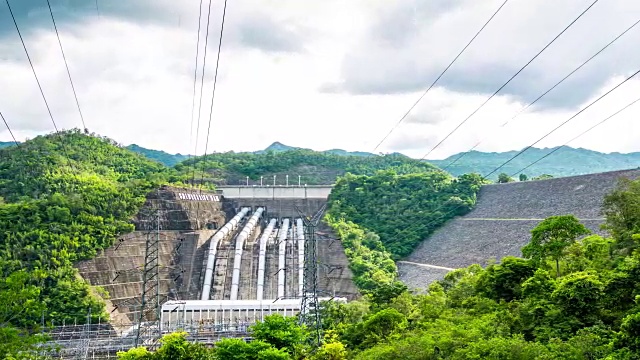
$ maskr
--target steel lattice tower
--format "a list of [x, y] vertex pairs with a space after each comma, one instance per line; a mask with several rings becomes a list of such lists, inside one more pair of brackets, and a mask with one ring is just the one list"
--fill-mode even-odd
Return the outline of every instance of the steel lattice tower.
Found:
[[[144, 224], [146, 241], [145, 242], [145, 250], [144, 265], [142, 277], [142, 283], [141, 304], [136, 333], [135, 346], [146, 345], [153, 345], [160, 335], [159, 327], [160, 319], [159, 313], [160, 307], [159, 289], [160, 285], [159, 270], [159, 258], [160, 226], [161, 216], [160, 202], [155, 209], [151, 209]], [[149, 319], [155, 317], [155, 320], [151, 321]]]
[[326, 204], [312, 217], [305, 216], [296, 206], [298, 212], [302, 218], [305, 229], [304, 268], [304, 279], [300, 322], [306, 324], [311, 331], [315, 332], [315, 342], [318, 347], [321, 342], [322, 325], [320, 317], [318, 297], [318, 265], [317, 252], [316, 227], [321, 219], [326, 208]]

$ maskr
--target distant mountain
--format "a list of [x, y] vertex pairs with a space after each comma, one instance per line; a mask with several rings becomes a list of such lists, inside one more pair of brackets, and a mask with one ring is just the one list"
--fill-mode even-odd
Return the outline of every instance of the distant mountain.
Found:
[[[636, 168], [640, 167], [640, 152], [624, 154], [618, 153], [606, 154], [591, 150], [580, 148], [563, 147], [551, 155], [521, 172], [531, 177], [548, 174], [558, 177], [578, 175]], [[433, 164], [457, 176], [464, 173], [477, 172], [486, 175], [515, 155], [520, 151], [511, 151], [498, 153], [494, 152], [491, 153], [472, 151], [466, 154], [452, 165], [448, 165], [460, 157], [462, 153], [451, 156], [444, 160], [428, 160]], [[522, 169], [558, 148], [531, 148], [489, 177], [495, 180], [500, 172], [518, 176]]]
[[281, 152], [285, 151], [298, 150], [303, 148], [292, 147], [292, 146], [285, 145], [279, 142], [275, 142], [273, 143], [263, 150], [259, 150], [254, 152], [255, 153], [263, 153], [271, 151], [276, 152]]
[[150, 159], [157, 161], [165, 165], [170, 167], [175, 165], [180, 162], [188, 158], [188, 155], [176, 154], [170, 154], [164, 151], [154, 150], [141, 147], [135, 144], [133, 144], [126, 147], [128, 149], [134, 152], [139, 153]]
[[[274, 142], [263, 150], [252, 152], [256, 154], [260, 154], [271, 151], [275, 152], [279, 152], [295, 150], [313, 150], [306, 148], [294, 147], [283, 144], [279, 142]], [[353, 152], [349, 152], [345, 150], [341, 149], [329, 149], [331, 150], [319, 151], [323, 153], [338, 155], [343, 156], [375, 156], [374, 154], [366, 152], [358, 152], [360, 151]]]
[[[581, 148], [563, 147], [551, 155], [523, 171], [529, 178], [545, 174], [560, 177], [636, 168], [640, 167], [640, 152], [624, 154], [620, 153], [611, 153], [607, 154]], [[518, 153], [520, 151], [496, 152], [488, 152], [470, 151], [460, 158], [463, 153], [453, 155], [443, 160], [428, 160], [428, 162], [441, 168], [456, 176], [467, 173], [475, 172], [486, 175]], [[494, 180], [503, 172], [517, 177], [522, 169], [548, 154], [557, 148], [531, 148], [489, 177]], [[134, 144], [126, 148], [169, 166], [173, 166], [188, 157], [188, 155], [172, 154], [162, 151], [147, 149]], [[262, 154], [270, 151], [276, 153], [297, 150], [311, 150], [287, 145], [275, 141], [265, 149], [247, 153]], [[344, 156], [372, 157], [377, 155], [367, 152], [351, 152], [340, 149], [333, 149], [320, 152], [323, 153]], [[13, 143], [0, 143], [0, 147], [5, 146]], [[461, 158], [450, 166], [453, 160]], [[393, 153], [397, 155], [404, 155], [397, 153]]]
[[13, 142], [0, 142], [0, 148], [4, 148], [6, 147], [13, 146], [16, 144]]

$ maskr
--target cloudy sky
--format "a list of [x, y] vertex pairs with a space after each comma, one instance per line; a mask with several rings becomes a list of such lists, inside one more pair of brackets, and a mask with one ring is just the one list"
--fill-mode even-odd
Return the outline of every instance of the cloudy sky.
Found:
[[[211, 126], [209, 151], [258, 150], [275, 141], [320, 150], [334, 148], [371, 151], [504, 0], [229, 0]], [[203, 153], [209, 117], [223, 1], [212, 2], [207, 57], [200, 112], [200, 83], [196, 86], [195, 111], [192, 124], [193, 83], [200, 0], [50, 0], [88, 129], [127, 145], [133, 143], [170, 152], [193, 153], [199, 112], [198, 154]], [[640, 69], [640, 24], [533, 106], [501, 128], [523, 108], [640, 18], [639, 0], [600, 0], [576, 23], [472, 118], [428, 156], [436, 160], [466, 150], [480, 141], [479, 151], [505, 151], [525, 147]], [[376, 152], [399, 152], [421, 158], [595, 0], [510, 0], [483, 32]], [[0, 108], [19, 141], [54, 130], [5, 2], [0, 0]], [[45, 0], [9, 0], [59, 129], [82, 127]], [[640, 151], [640, 103], [569, 145], [607, 152]], [[560, 145], [640, 96], [640, 74], [543, 141], [538, 147]], [[204, 0], [198, 78], [201, 70], [209, 0]], [[0, 129], [0, 141], [10, 141], [10, 136], [4, 127]]]

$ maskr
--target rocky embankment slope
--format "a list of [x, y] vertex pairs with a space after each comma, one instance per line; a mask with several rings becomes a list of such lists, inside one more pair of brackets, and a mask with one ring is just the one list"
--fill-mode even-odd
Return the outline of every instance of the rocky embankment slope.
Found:
[[480, 190], [476, 207], [469, 214], [451, 220], [422, 243], [416, 249], [405, 261], [398, 262], [400, 277], [411, 288], [423, 288], [433, 281], [442, 277], [449, 271], [438, 267], [451, 268], [465, 267], [476, 263], [484, 265], [491, 259], [499, 260], [508, 255], [521, 256], [521, 247], [527, 244], [530, 238], [530, 230], [546, 217], [557, 215], [573, 214], [581, 220], [585, 226], [597, 233], [602, 233], [600, 226], [603, 222], [601, 207], [604, 196], [614, 188], [619, 178], [623, 177], [632, 178], [640, 178], [640, 170], [636, 169], [545, 180], [488, 185]]

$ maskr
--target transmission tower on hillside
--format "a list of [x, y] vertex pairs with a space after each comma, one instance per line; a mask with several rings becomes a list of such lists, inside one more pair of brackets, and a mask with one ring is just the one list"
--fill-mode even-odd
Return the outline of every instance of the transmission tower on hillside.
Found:
[[159, 266], [161, 207], [160, 208], [161, 201], [154, 207], [152, 207], [147, 211], [141, 224], [144, 229], [145, 241], [145, 251], [144, 264], [142, 276], [141, 306], [138, 318], [135, 342], [135, 346], [147, 345], [149, 347], [153, 346], [160, 336], [160, 300], [159, 291], [160, 285], [159, 270]]

